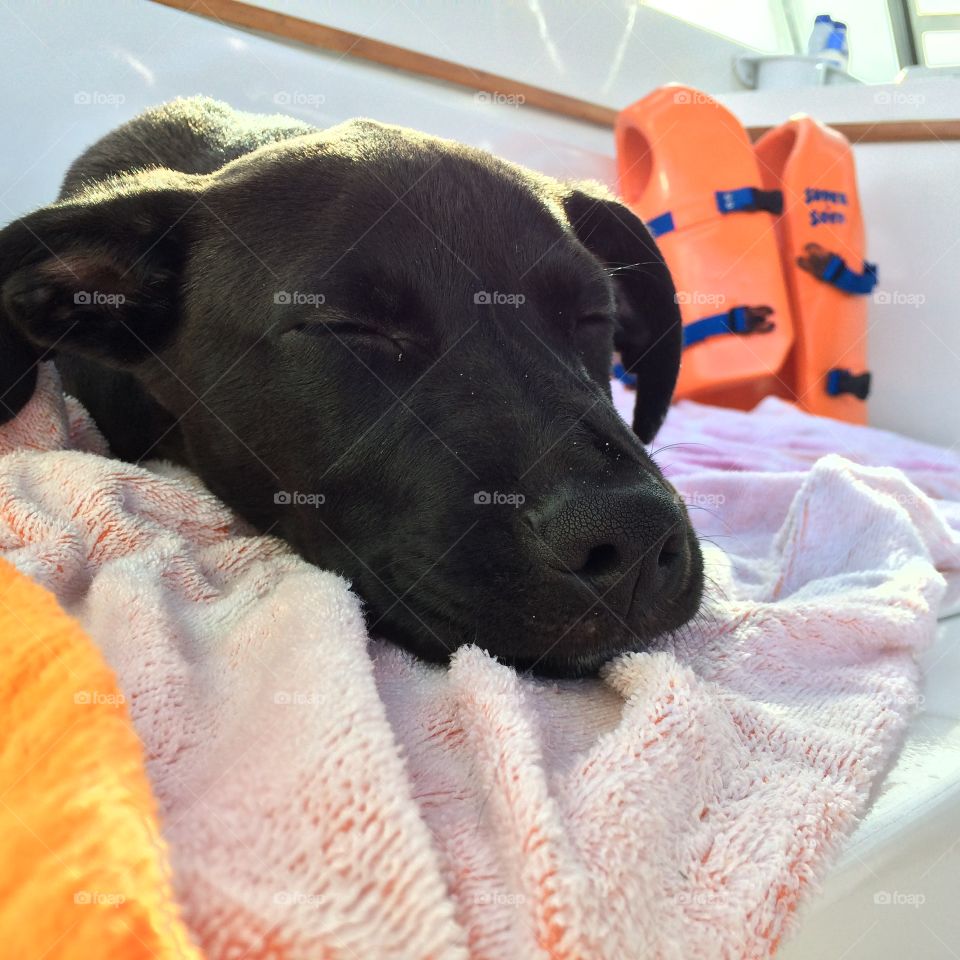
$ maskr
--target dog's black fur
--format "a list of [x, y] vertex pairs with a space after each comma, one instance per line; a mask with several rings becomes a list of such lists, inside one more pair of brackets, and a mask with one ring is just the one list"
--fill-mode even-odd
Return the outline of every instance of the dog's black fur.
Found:
[[[462, 643], [475, 641], [508, 662], [552, 674], [580, 674], [687, 621], [700, 606], [703, 562], [685, 510], [645, 450], [665, 416], [680, 363], [680, 322], [669, 272], [642, 222], [596, 186], [569, 187], [461, 145], [360, 119], [321, 132], [288, 118], [243, 115], [212, 101], [195, 98], [153, 109], [102, 139], [70, 168], [59, 201], [13, 223], [0, 233], [0, 420], [13, 416], [32, 395], [37, 359], [55, 354], [66, 388], [91, 411], [118, 456], [134, 461], [160, 455], [189, 466], [226, 502], [259, 528], [283, 536], [308, 560], [345, 574], [365, 601], [370, 627], [430, 659], [441, 660]], [[608, 373], [613, 343], [639, 378], [633, 436], [611, 406]]]

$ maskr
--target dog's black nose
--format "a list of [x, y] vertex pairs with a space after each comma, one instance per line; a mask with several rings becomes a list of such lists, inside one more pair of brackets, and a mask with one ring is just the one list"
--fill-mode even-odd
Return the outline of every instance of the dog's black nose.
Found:
[[627, 487], [598, 487], [584, 484], [583, 489], [571, 487], [546, 497], [523, 516], [534, 532], [533, 551], [540, 563], [567, 577], [576, 577], [593, 592], [596, 601], [625, 618], [632, 608], [648, 611], [660, 601], [672, 599], [682, 587], [689, 564], [688, 520], [675, 498], [653, 478]]

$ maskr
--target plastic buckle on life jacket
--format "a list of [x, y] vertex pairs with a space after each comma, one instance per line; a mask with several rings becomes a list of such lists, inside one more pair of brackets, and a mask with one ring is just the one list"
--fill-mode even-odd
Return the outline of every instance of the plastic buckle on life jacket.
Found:
[[738, 334], [742, 335], [768, 332], [774, 329], [774, 323], [767, 318], [775, 312], [770, 306], [737, 306], [724, 313], [703, 318], [686, 325], [683, 331], [684, 349], [714, 336], [726, 334]]
[[729, 324], [731, 332], [745, 334], [757, 332], [768, 332], [774, 329], [774, 323], [767, 319], [773, 312], [772, 307], [765, 306], [742, 306], [733, 308], [728, 312]]
[[844, 394], [850, 394], [861, 400], [866, 400], [870, 392], [872, 375], [869, 371], [856, 375], [852, 374], [849, 370], [841, 368], [834, 368], [827, 372], [826, 391], [830, 396], [838, 396]]
[[778, 215], [783, 212], [783, 193], [779, 190], [764, 190], [754, 187], [743, 187], [737, 189], [715, 192], [717, 208], [721, 213], [765, 211]]
[[841, 256], [814, 243], [804, 246], [805, 256], [797, 257], [797, 265], [821, 280], [832, 285], [845, 292], [853, 294], [869, 294], [874, 288], [878, 279], [878, 269], [876, 264], [864, 261], [862, 273], [857, 273], [849, 268]]

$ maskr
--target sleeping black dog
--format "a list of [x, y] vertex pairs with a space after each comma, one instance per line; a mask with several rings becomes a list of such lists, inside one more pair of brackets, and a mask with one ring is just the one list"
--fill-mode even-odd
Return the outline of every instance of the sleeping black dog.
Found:
[[[213, 492], [258, 528], [283, 537], [308, 560], [346, 576], [363, 599], [370, 628], [433, 661], [464, 643], [474, 641], [508, 663], [553, 675], [580, 675], [687, 622], [700, 607], [703, 573], [700, 551], [682, 503], [644, 450], [666, 414], [679, 367], [682, 333], [669, 272], [642, 222], [595, 185], [571, 187], [461, 145], [362, 119], [321, 131], [287, 118], [246, 115], [207, 99], [190, 99], [151, 110], [100, 140], [69, 169], [59, 201], [11, 224], [0, 235], [0, 419], [12, 417], [32, 395], [38, 359], [55, 356], [66, 388], [90, 410], [118, 456], [131, 461], [163, 456], [192, 468]], [[632, 434], [610, 404], [609, 365], [614, 346], [639, 380]]]

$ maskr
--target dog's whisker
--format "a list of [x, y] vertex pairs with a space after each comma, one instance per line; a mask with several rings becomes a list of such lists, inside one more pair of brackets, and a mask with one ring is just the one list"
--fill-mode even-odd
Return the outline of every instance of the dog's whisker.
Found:
[[639, 268], [647, 266], [657, 267], [661, 266], [659, 262], [654, 260], [644, 261], [631, 264], [605, 264], [604, 269], [608, 276], [612, 277], [623, 273], [627, 273], [632, 271], [643, 272]]
[[655, 450], [651, 451], [650, 456], [655, 457], [664, 451], [669, 449], [683, 447], [694, 447], [696, 446], [703, 447], [714, 452], [719, 452], [718, 448], [711, 445], [700, 442], [692, 441], [679, 441], [663, 445]]

